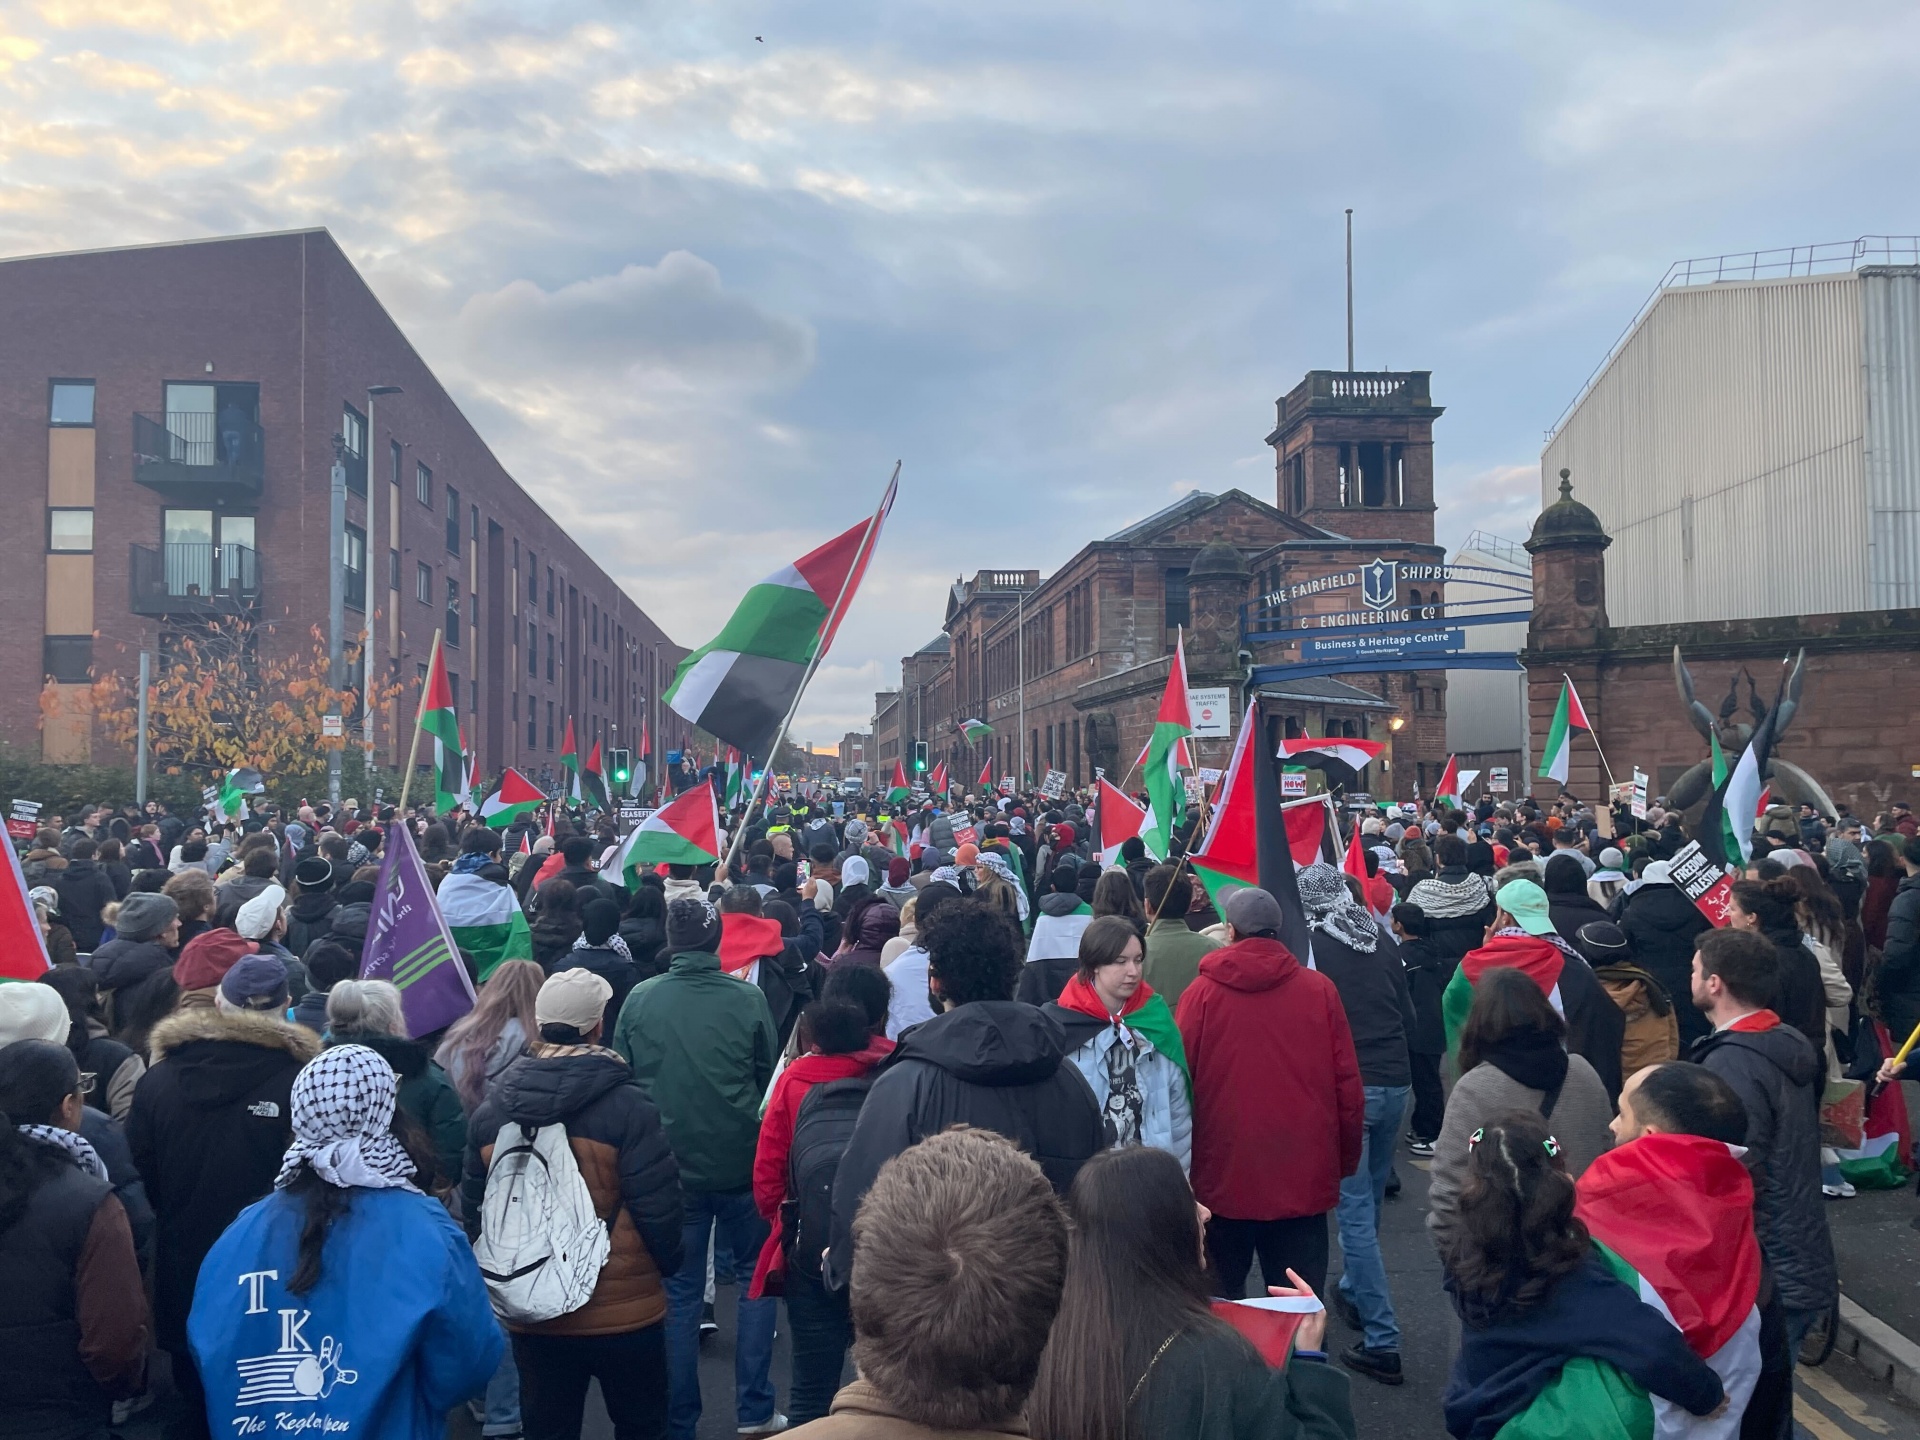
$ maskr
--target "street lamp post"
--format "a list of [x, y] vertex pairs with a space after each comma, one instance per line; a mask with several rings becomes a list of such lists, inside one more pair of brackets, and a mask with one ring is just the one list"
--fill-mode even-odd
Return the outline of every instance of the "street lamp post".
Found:
[[361, 699], [363, 723], [362, 746], [368, 765], [372, 763], [375, 740], [375, 715], [371, 700], [376, 674], [376, 594], [387, 593], [390, 613], [394, 603], [389, 589], [390, 571], [377, 543], [379, 503], [390, 498], [388, 492], [399, 477], [393, 474], [385, 485], [377, 483], [374, 453], [376, 448], [375, 403], [379, 396], [402, 394], [401, 386], [375, 385], [367, 388], [367, 418], [366, 575], [364, 616], [367, 633], [363, 649]]
[[[343, 686], [342, 659], [342, 634], [344, 623], [344, 562], [346, 494], [345, 439], [341, 434], [334, 437], [335, 460], [330, 472], [328, 630], [329, 685], [336, 695]], [[337, 808], [341, 798], [342, 749], [330, 744], [327, 748], [328, 802]], [[342, 722], [336, 697], [329, 724]], [[325, 735], [329, 742], [336, 737]]]

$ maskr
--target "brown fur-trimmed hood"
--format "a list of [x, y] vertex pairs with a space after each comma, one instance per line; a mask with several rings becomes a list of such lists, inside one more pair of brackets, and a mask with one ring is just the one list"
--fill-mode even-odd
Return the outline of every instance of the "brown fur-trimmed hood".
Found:
[[198, 1041], [230, 1041], [285, 1053], [303, 1065], [320, 1053], [320, 1039], [312, 1032], [266, 1012], [228, 1013], [215, 1008], [199, 1008], [177, 1012], [155, 1026], [150, 1037], [150, 1064], [156, 1065], [181, 1048]]

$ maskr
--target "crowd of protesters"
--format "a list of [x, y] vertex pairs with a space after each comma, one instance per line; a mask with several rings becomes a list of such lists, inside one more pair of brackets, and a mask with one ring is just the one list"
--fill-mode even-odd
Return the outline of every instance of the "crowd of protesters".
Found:
[[[1207, 890], [1181, 855], [1204, 821], [1193, 811], [1168, 862], [1131, 840], [1104, 856], [1081, 804], [1033, 794], [903, 806], [815, 794], [742, 817], [728, 867], [670, 865], [626, 883], [609, 817], [524, 818], [503, 834], [467, 818], [311, 806], [209, 827], [149, 808], [47, 818], [19, 860], [52, 968], [0, 994], [0, 1274], [16, 1277], [0, 1361], [0, 1434], [91, 1440], [156, 1402], [170, 1440], [283, 1429], [426, 1438], [463, 1405], [484, 1437], [574, 1440], [595, 1381], [618, 1438], [695, 1435], [717, 1290], [734, 1287], [732, 1415], [738, 1434], [1103, 1437], [1353, 1436], [1347, 1377], [1402, 1384], [1401, 1334], [1378, 1234], [1400, 1154], [1431, 1167], [1429, 1226], [1460, 1328], [1443, 1418], [1453, 1436], [1617, 1435], [1579, 1419], [1583, 1383], [1661, 1416], [1661, 1434], [1789, 1435], [1793, 1356], [1833, 1309], [1838, 1284], [1824, 1206], [1852, 1194], [1819, 1123], [1828, 1078], [1891, 1079], [1884, 1053], [1920, 1021], [1920, 829], [1904, 806], [1874, 821], [1773, 811], [1718, 930], [1673, 882], [1684, 821], [1656, 806], [1643, 822], [1574, 802], [1389, 807], [1356, 817], [1365, 871], [1300, 864], [1284, 887]], [[506, 888], [530, 923], [520, 956], [466, 954], [478, 1003], [446, 1031], [412, 1036], [398, 989], [360, 976], [381, 862], [394, 826], [407, 826], [435, 884], [457, 874]], [[1607, 1232], [1607, 1188], [1671, 1150], [1686, 1177], [1653, 1203], [1722, 1216], [1714, 1236], [1753, 1291], [1712, 1345], [1608, 1268], [1633, 1246]], [[1228, 1322], [1258, 1261], [1262, 1292], [1311, 1308], [1276, 1366]], [[565, 1236], [512, 1228], [512, 1204], [567, 1206], [588, 1222]], [[771, 1371], [780, 1325], [793, 1355], [784, 1410]], [[547, 1270], [482, 1268], [534, 1248]], [[1306, 953], [1282, 940], [1296, 905]]]

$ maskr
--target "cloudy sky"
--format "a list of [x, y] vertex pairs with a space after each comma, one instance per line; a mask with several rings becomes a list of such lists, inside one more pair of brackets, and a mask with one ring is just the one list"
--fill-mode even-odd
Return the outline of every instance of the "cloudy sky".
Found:
[[1356, 210], [1358, 363], [1433, 370], [1444, 542], [1481, 527], [1520, 539], [1537, 505], [1541, 437], [1674, 258], [1917, 230], [1910, 91], [1920, 67], [1920, 8], [1893, 0], [1834, 5], [1747, 3], [1153, 0], [677, 0], [472, 0], [10, 0], [0, 7], [0, 254], [328, 225], [513, 470], [681, 641], [707, 639], [744, 585], [866, 513], [895, 458], [904, 460], [902, 495], [874, 574], [802, 713], [801, 733], [823, 745], [864, 720], [902, 655], [938, 633], [945, 584], [986, 565], [1054, 567], [1080, 546], [1199, 487], [1272, 495], [1271, 405], [1306, 369], [1342, 365], [1341, 210]]

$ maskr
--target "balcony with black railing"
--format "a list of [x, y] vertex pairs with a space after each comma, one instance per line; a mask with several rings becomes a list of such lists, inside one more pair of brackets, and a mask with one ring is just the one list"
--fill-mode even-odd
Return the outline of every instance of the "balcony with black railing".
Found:
[[171, 411], [156, 415], [136, 413], [133, 417], [134, 480], [176, 498], [210, 501], [223, 496], [252, 498], [260, 495], [264, 470], [264, 432], [258, 424], [200, 411]]
[[217, 545], [201, 542], [175, 542], [154, 546], [134, 544], [131, 548], [131, 608], [135, 614], [154, 616], [237, 616], [251, 613], [259, 605], [261, 560], [253, 548], [237, 544]]

